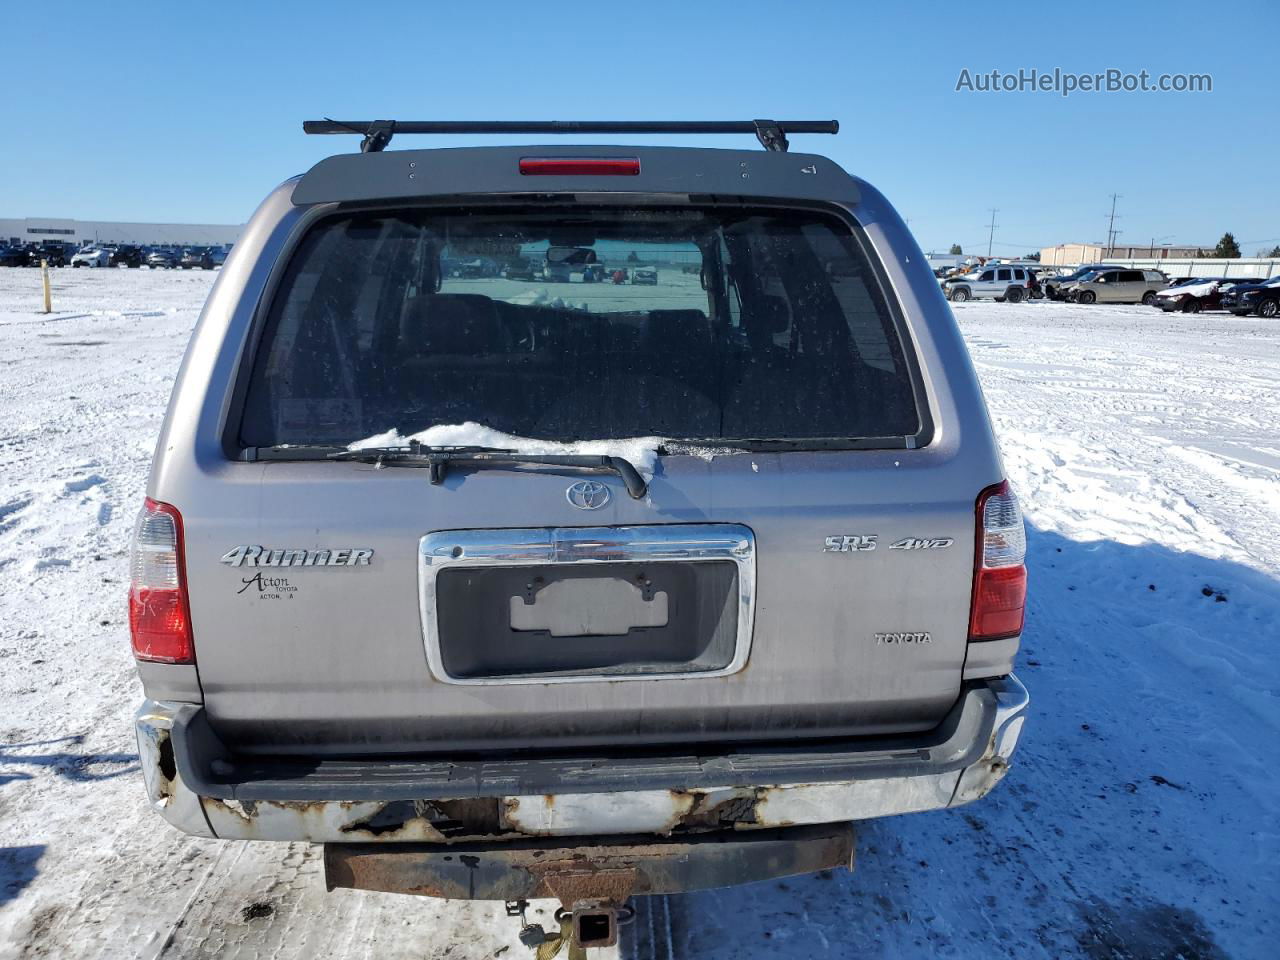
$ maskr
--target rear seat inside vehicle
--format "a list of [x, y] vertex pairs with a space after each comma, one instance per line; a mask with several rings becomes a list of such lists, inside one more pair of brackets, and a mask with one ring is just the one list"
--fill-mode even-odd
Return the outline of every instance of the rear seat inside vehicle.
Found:
[[399, 343], [389, 361], [396, 371], [388, 386], [439, 423], [471, 419], [513, 434], [537, 437], [612, 437], [637, 435], [655, 415], [682, 433], [693, 409], [702, 434], [713, 436], [719, 425], [719, 407], [691, 385], [706, 362], [712, 338], [707, 317], [700, 311], [653, 311], [642, 324], [613, 323], [607, 318], [566, 309], [506, 304], [475, 294], [429, 294], [410, 299], [403, 308]]
[[610, 317], [561, 308], [503, 303], [482, 295], [436, 293], [409, 299], [402, 310], [400, 340], [389, 363], [396, 371], [386, 385], [435, 424], [474, 420], [515, 435], [561, 439], [626, 437], [647, 434], [694, 437], [746, 437], [777, 433], [802, 420], [831, 435], [896, 433], [895, 412], [904, 408], [894, 376], [850, 357], [850, 363], [832, 364], [828, 351], [849, 348], [847, 344], [812, 345], [812, 356], [759, 342], [750, 348], [717, 347], [708, 316], [698, 309], [654, 310], [642, 314]]
[[395, 358], [397, 376], [392, 378], [393, 389], [430, 407], [437, 422], [457, 422], [462, 419], [475, 419], [477, 410], [494, 409], [505, 365], [501, 360], [510, 353], [510, 339], [491, 298], [469, 294], [434, 294], [408, 299], [401, 313], [401, 335]]
[[534, 428], [539, 436], [560, 436], [578, 434], [584, 436], [717, 436], [722, 415], [716, 398], [707, 394], [708, 385], [717, 383], [710, 322], [701, 310], [654, 310], [645, 315], [639, 330], [639, 342], [630, 343], [635, 331], [628, 328], [614, 336], [608, 348], [573, 355], [577, 378], [572, 384], [562, 380], [562, 395], [552, 400]]

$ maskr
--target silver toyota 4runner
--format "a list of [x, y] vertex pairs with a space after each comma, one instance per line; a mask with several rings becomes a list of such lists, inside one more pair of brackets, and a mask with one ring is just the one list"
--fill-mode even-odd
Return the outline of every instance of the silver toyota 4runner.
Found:
[[[179, 830], [206, 837], [324, 843], [328, 885], [466, 898], [559, 897], [581, 944], [610, 943], [625, 899], [851, 865], [855, 821], [964, 804], [983, 796], [1005, 775], [1029, 699], [1012, 672], [1025, 600], [1024, 531], [964, 344], [925, 257], [882, 194], [822, 156], [786, 152], [786, 133], [836, 131], [830, 123], [450, 124], [311, 122], [308, 131], [366, 133], [362, 153], [331, 157], [273, 190], [251, 219], [210, 294], [177, 377], [134, 538], [129, 622], [145, 698], [136, 722], [149, 802]], [[768, 151], [653, 147], [535, 146], [382, 151], [392, 133], [465, 132], [757, 132]], [[551, 246], [587, 250], [604, 269], [552, 281], [503, 266], [542, 261]], [[625, 282], [637, 261], [654, 269], [652, 286]], [[493, 269], [448, 271], [441, 264], [477, 261]]]

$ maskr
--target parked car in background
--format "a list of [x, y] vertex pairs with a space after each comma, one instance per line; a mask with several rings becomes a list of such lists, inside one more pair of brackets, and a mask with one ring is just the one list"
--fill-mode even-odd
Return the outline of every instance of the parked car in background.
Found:
[[551, 282], [570, 282], [572, 270], [568, 264], [561, 262], [547, 262], [542, 265], [542, 279]]
[[171, 269], [177, 266], [180, 256], [171, 251], [165, 250], [156, 250], [148, 254], [146, 261], [146, 265], [152, 269]]
[[595, 250], [583, 247], [557, 246], [552, 245], [546, 251], [542, 279], [554, 282], [570, 282], [572, 273], [598, 261]]
[[985, 266], [979, 270], [946, 280], [942, 286], [944, 294], [953, 302], [962, 302], [973, 299], [992, 298], [998, 301], [1016, 303], [1025, 299], [1031, 294], [1029, 269], [1022, 266], [1005, 265]]
[[1062, 288], [1080, 280], [1088, 274], [1095, 272], [1122, 268], [1105, 264], [1091, 264], [1081, 266], [1065, 274], [1052, 274], [1052, 268], [1045, 268], [1040, 277], [1045, 296], [1053, 300], [1062, 299]]
[[1176, 310], [1189, 314], [1197, 314], [1203, 310], [1216, 310], [1219, 305], [1221, 280], [1215, 276], [1197, 276], [1184, 283], [1175, 284], [1160, 291], [1151, 306], [1160, 308], [1168, 314]]
[[1236, 315], [1241, 316], [1253, 313], [1265, 318], [1274, 318], [1280, 314], [1280, 275], [1262, 282], [1240, 283], [1221, 293], [1220, 305], [1225, 309]]
[[1224, 309], [1221, 299], [1226, 292], [1242, 285], [1256, 285], [1259, 281], [1255, 278], [1194, 278], [1190, 281], [1162, 291], [1158, 295], [1154, 304], [1166, 312], [1180, 311], [1188, 313]]
[[73, 253], [65, 244], [59, 241], [46, 241], [31, 248], [30, 258], [31, 266], [39, 266], [42, 261], [50, 267], [63, 267], [67, 265]]
[[1044, 289], [1039, 279], [1040, 269], [1033, 267], [1027, 268], [1028, 284], [1028, 295], [1032, 298], [1040, 298], [1044, 296]]
[[208, 250], [197, 248], [192, 248], [184, 251], [177, 265], [182, 269], [203, 269], [212, 270], [216, 266]]
[[1089, 273], [1059, 291], [1073, 302], [1088, 304], [1098, 302], [1155, 304], [1157, 292], [1168, 287], [1168, 279], [1162, 272], [1154, 270], [1120, 269], [1108, 269]]
[[658, 272], [656, 267], [650, 266], [638, 266], [631, 269], [630, 274], [630, 283], [638, 285], [656, 285], [658, 282]]
[[531, 281], [535, 279], [534, 269], [530, 261], [526, 258], [521, 257], [506, 264], [501, 271], [501, 276], [506, 279]]
[[70, 266], [74, 268], [83, 267], [109, 267], [111, 256], [110, 252], [104, 248], [91, 247], [79, 251], [72, 256]]
[[23, 267], [28, 265], [30, 260], [30, 253], [28, 249], [22, 246], [7, 245], [0, 248], [0, 266], [13, 267]]
[[120, 245], [113, 250], [109, 259], [109, 266], [115, 267], [124, 266], [128, 268], [140, 268], [145, 260], [145, 255], [142, 249], [135, 245]]
[[470, 279], [488, 278], [498, 275], [499, 269], [496, 262], [486, 257], [476, 257], [468, 259], [453, 261], [453, 266], [449, 276], [457, 278]]

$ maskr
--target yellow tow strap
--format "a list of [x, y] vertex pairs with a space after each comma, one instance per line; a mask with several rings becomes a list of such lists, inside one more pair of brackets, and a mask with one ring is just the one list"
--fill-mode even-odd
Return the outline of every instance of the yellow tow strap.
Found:
[[559, 932], [546, 940], [536, 948], [535, 956], [536, 960], [552, 960], [560, 954], [567, 943], [568, 951], [567, 960], [587, 960], [585, 949], [572, 941], [572, 918], [562, 920]]

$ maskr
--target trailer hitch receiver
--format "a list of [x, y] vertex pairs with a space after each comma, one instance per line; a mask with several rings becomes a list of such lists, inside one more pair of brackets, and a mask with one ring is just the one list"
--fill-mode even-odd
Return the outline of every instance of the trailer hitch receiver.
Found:
[[604, 901], [581, 901], [573, 905], [572, 916], [572, 933], [573, 941], [583, 948], [611, 946], [617, 944], [619, 917], [619, 905]]

